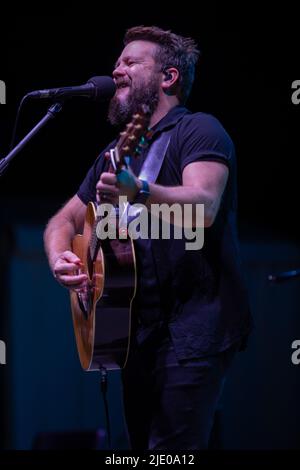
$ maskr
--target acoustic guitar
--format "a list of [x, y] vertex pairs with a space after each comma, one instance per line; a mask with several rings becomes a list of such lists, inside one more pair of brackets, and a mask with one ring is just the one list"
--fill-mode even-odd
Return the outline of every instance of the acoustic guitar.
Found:
[[[129, 234], [125, 237], [116, 230], [117, 235], [115, 239], [107, 238], [103, 240], [97, 237], [97, 226], [101, 221], [101, 217], [97, 213], [97, 205], [93, 202], [89, 202], [86, 212], [83, 233], [75, 236], [72, 243], [72, 251], [81, 259], [83, 266], [77, 269], [77, 274], [84, 273], [88, 274], [88, 282], [87, 291], [83, 293], [70, 292], [73, 323], [79, 359], [84, 370], [98, 370], [104, 367], [109, 370], [118, 369], [125, 367], [129, 351], [131, 324], [131, 309], [136, 290], [136, 267], [134, 246]], [[131, 123], [127, 125], [125, 131], [121, 133], [116, 147], [110, 151], [110, 171], [118, 172], [122, 168], [128, 165], [128, 156], [137, 157], [144, 144], [150, 118], [148, 108], [144, 104], [139, 112], [133, 116]], [[115, 219], [117, 226], [121, 215], [116, 207]]]

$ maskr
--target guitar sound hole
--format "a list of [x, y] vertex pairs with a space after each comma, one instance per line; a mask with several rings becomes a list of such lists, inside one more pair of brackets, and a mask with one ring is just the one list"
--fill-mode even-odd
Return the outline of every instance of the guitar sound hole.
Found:
[[81, 292], [77, 294], [80, 308], [86, 319], [88, 318], [91, 312], [92, 307], [93, 303], [93, 298], [92, 293], [93, 293], [92, 289], [88, 286], [86, 291], [85, 292]]
[[[93, 287], [92, 283], [88, 280], [87, 286], [86, 286], [84, 291], [80, 292], [77, 293], [78, 303], [80, 308], [86, 319], [88, 319], [89, 316], [91, 312], [93, 304]], [[78, 269], [77, 273], [80, 274], [84, 273], [84, 270], [80, 269]], [[89, 264], [88, 262], [88, 266], [89, 268]]]
[[90, 254], [90, 251], [88, 251], [87, 256], [87, 267], [89, 278], [92, 279], [93, 277], [94, 264]]

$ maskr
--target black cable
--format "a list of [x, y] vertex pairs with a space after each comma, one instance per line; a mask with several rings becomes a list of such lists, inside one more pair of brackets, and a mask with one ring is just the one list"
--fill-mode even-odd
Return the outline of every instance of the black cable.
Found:
[[9, 150], [10, 151], [13, 149], [16, 143], [17, 128], [19, 120], [20, 112], [23, 105], [28, 97], [26, 94], [22, 99], [19, 105], [18, 110], [16, 116], [15, 122], [13, 130], [12, 137]]
[[107, 396], [107, 371], [105, 367], [101, 367], [100, 369], [101, 379], [100, 383], [101, 385], [101, 390], [103, 398], [104, 406], [105, 410], [106, 424], [108, 443], [108, 445], [110, 450], [112, 449], [111, 440], [111, 434], [110, 425], [109, 412]]

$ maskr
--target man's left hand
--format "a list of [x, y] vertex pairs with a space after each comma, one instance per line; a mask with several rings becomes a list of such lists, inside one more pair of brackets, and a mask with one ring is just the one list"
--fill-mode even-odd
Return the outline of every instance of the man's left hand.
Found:
[[99, 181], [96, 186], [97, 193], [100, 197], [100, 202], [107, 202], [113, 204], [117, 204], [120, 196], [126, 196], [129, 202], [133, 201], [141, 187], [141, 182], [133, 173], [130, 169], [124, 167], [121, 171], [116, 174], [106, 172], [102, 173]]

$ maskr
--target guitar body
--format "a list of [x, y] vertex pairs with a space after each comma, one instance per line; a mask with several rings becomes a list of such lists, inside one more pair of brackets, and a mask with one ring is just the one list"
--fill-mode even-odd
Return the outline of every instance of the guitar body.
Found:
[[131, 239], [110, 239], [102, 240], [96, 252], [95, 260], [91, 259], [90, 248], [90, 242], [97, 218], [95, 205], [91, 201], [87, 208], [83, 234], [74, 236], [72, 250], [82, 261], [83, 267], [78, 269], [78, 273], [86, 273], [89, 278], [89, 286], [87, 294], [79, 294], [74, 291], [70, 292], [72, 315], [78, 353], [82, 367], [86, 370], [98, 370], [102, 367], [112, 370], [123, 368], [126, 364], [129, 348], [131, 321], [131, 306], [136, 290], [136, 267], [133, 243]]
[[[127, 228], [120, 224], [121, 237], [116, 239], [102, 237], [101, 230], [98, 238], [97, 227], [102, 217], [97, 215], [95, 204], [91, 202], [87, 205], [83, 234], [74, 236], [72, 250], [83, 263], [78, 268], [76, 274], [84, 273], [88, 274], [88, 284], [86, 292], [79, 293], [71, 291], [71, 305], [73, 321], [78, 352], [82, 367], [86, 370], [98, 370], [103, 367], [109, 369], [119, 369], [125, 367], [129, 351], [131, 324], [131, 309], [136, 290], [136, 265], [133, 241], [127, 233]], [[140, 112], [133, 115], [132, 121], [126, 125], [126, 130], [121, 133], [116, 147], [110, 150], [110, 170], [118, 174], [124, 167], [128, 168], [128, 156], [137, 156], [146, 143], [145, 136], [150, 119], [150, 110], [146, 105], [142, 105]], [[118, 222], [124, 213], [117, 204], [115, 209], [117, 234], [119, 234], [119, 227]]]

